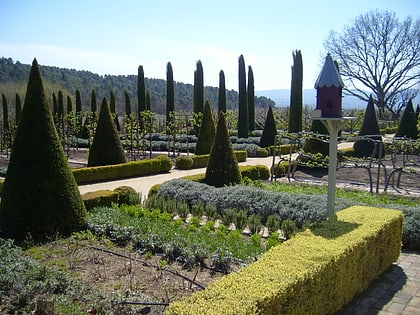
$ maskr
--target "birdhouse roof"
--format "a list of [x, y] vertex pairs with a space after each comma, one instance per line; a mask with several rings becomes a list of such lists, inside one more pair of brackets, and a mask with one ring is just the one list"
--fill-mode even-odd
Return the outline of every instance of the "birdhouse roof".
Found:
[[328, 53], [326, 57], [325, 62], [321, 71], [315, 83], [315, 88], [328, 87], [344, 87], [344, 84], [342, 80], [336, 65], [335, 64], [330, 54]]

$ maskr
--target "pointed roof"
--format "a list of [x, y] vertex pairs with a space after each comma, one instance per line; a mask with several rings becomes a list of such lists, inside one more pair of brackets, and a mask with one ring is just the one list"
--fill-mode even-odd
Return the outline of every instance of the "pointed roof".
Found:
[[325, 62], [321, 71], [315, 83], [315, 88], [328, 87], [344, 87], [344, 84], [342, 80], [336, 65], [335, 64], [330, 54], [328, 53], [326, 57]]

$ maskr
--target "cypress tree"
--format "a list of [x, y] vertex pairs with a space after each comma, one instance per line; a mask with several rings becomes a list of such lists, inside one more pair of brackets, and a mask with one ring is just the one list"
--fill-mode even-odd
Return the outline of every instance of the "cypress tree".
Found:
[[127, 117], [129, 117], [131, 114], [131, 105], [130, 96], [128, 91], [127, 88], [124, 92], [125, 102], [125, 112]]
[[238, 138], [248, 138], [248, 132], [249, 128], [248, 123], [249, 123], [248, 116], [247, 93], [246, 95], [246, 75], [245, 64], [243, 55], [240, 55], [239, 60], [239, 91], [238, 89], [239, 97], [238, 123]]
[[275, 123], [274, 117], [271, 105], [270, 104], [267, 114], [265, 122], [264, 127], [260, 140], [260, 146], [264, 148], [266, 147], [273, 146], [275, 143], [275, 138], [277, 134], [277, 129]]
[[209, 154], [214, 140], [215, 132], [215, 127], [209, 101], [206, 99], [204, 110], [202, 122], [198, 136], [196, 145], [195, 154], [198, 155], [205, 154]]
[[113, 120], [109, 106], [105, 98], [103, 98], [95, 134], [89, 154], [88, 161], [88, 166], [93, 166], [110, 165], [124, 163], [127, 161], [115, 124]]
[[220, 70], [219, 75], [219, 82], [218, 101], [218, 113], [219, 115], [221, 111], [222, 112], [226, 113], [226, 95], [225, 78], [224, 71], [222, 70]]
[[91, 112], [92, 112], [94, 116], [96, 116], [97, 106], [96, 93], [94, 89], [92, 89], [91, 96]]
[[15, 104], [15, 125], [17, 126], [19, 123], [20, 118], [22, 109], [20, 96], [18, 95], [20, 94], [16, 93]]
[[172, 66], [170, 62], [168, 62], [167, 65], [167, 75], [166, 104], [166, 122], [167, 126], [170, 125], [171, 119], [171, 114], [169, 113], [174, 113], [174, 86], [173, 73]]
[[302, 132], [302, 105], [303, 101], [302, 94], [303, 70], [302, 56], [300, 50], [296, 50], [293, 54], [292, 78], [291, 83], [290, 107], [289, 120], [288, 132], [293, 133]]
[[75, 95], [76, 93], [76, 114], [80, 114], [82, 113], [82, 109], [81, 94], [79, 89], [77, 89]]
[[80, 132], [82, 128], [83, 121], [82, 106], [80, 90], [78, 89], [77, 88], [75, 95], [76, 93], [76, 129]]
[[398, 127], [395, 137], [404, 137], [415, 140], [418, 136], [417, 125], [417, 114], [414, 110], [414, 109], [412, 101], [411, 99], [406, 106], [403, 113], [400, 121]]
[[64, 115], [64, 98], [63, 94], [61, 90], [58, 91], [57, 106], [57, 112], [59, 119], [62, 119]]
[[145, 110], [146, 110], [146, 95], [145, 80], [143, 67], [141, 64], [138, 68], [138, 75], [137, 90], [138, 96], [137, 94], [138, 100], [138, 115], [139, 119], [141, 117], [140, 113]]
[[114, 92], [111, 89], [110, 96], [110, 109], [111, 113], [114, 118], [115, 125], [117, 129], [117, 131], [121, 131], [121, 128], [119, 123], [118, 114], [117, 115], [116, 110], [115, 96]]
[[[382, 137], [381, 137], [378, 124], [372, 96], [370, 96], [365, 112], [364, 119], [360, 130], [358, 136], [365, 138], [361, 139], [357, 139], [353, 145], [356, 157], [364, 157], [371, 156], [378, 157], [378, 153], [374, 152], [375, 145], [375, 141], [382, 141]], [[384, 149], [383, 152], [384, 155]]]
[[34, 59], [30, 72], [25, 100], [20, 119], [3, 188], [0, 209], [0, 229], [1, 237], [8, 238], [13, 238], [20, 244], [29, 234], [35, 242], [57, 233], [66, 235], [86, 227], [86, 211], [75, 180], [68, 166], [66, 158], [54, 125], [53, 119], [44, 92], [42, 80], [36, 59]]
[[225, 115], [222, 111], [219, 116], [219, 117], [215, 135], [206, 171], [205, 180], [206, 184], [217, 187], [222, 187], [228, 185], [233, 185], [239, 183], [241, 180], [241, 176], [237, 159], [233, 151], [226, 124]]
[[3, 129], [4, 135], [5, 135], [9, 134], [10, 130], [9, 118], [7, 100], [5, 94], [2, 94], [2, 100], [3, 118]]
[[254, 131], [255, 129], [255, 99], [254, 80], [253, 71], [251, 66], [248, 66], [248, 78], [247, 93], [248, 111], [248, 115], [249, 123], [248, 121], [249, 127], [249, 131]]
[[68, 95], [66, 99], [67, 109], [67, 114], [68, 114], [72, 113], [73, 109], [72, 101], [70, 96]]
[[204, 79], [202, 63], [199, 59], [196, 64], [196, 70], [194, 74], [195, 75], [194, 80], [194, 91], [193, 89], [194, 95], [193, 97], [194, 101], [194, 107], [193, 109], [194, 113], [203, 113], [204, 99]]
[[54, 120], [56, 120], [58, 113], [58, 108], [57, 99], [55, 94], [54, 91], [52, 95], [53, 99], [53, 112]]

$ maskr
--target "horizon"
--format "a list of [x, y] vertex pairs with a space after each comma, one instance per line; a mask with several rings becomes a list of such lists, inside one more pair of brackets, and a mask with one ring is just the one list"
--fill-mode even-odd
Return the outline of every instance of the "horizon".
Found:
[[30, 65], [34, 57], [42, 65], [92, 72], [101, 75], [137, 75], [138, 66], [143, 65], [145, 77], [166, 80], [166, 63], [171, 62], [175, 81], [192, 85], [197, 61], [201, 60], [204, 71], [204, 85], [218, 87], [219, 70], [224, 70], [227, 89], [238, 91], [238, 58], [242, 53], [247, 68], [251, 65], [254, 75], [255, 90], [289, 89], [291, 80], [292, 52], [297, 49], [302, 51], [304, 74], [303, 89], [312, 88], [324, 61], [325, 54], [323, 43], [331, 30], [339, 32], [357, 16], [375, 9], [393, 11], [401, 21], [414, 12], [420, 12], [420, 2], [408, 0], [382, 0], [342, 2], [329, 1], [319, 2], [306, 1], [297, 3], [283, 3], [274, 0], [262, 1], [257, 5], [249, 1], [216, 1], [199, 3], [186, 0], [171, 2], [157, 0], [152, 3], [132, 0], [124, 0], [118, 3], [95, 0], [87, 1], [59, 2], [52, 0], [44, 0], [40, 3], [26, 0], [4, 1], [0, 3], [4, 16], [0, 21], [0, 27], [3, 31], [0, 40], [0, 51], [3, 56]]

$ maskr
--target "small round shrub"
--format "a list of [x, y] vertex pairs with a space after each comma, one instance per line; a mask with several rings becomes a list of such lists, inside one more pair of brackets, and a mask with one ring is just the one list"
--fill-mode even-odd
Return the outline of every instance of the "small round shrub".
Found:
[[187, 170], [192, 168], [194, 164], [194, 161], [192, 157], [188, 156], [180, 156], [176, 158], [175, 164], [176, 168], [184, 170]]
[[118, 203], [121, 204], [127, 204], [127, 205], [140, 203], [139, 202], [139, 196], [136, 190], [133, 188], [129, 186], [121, 186], [114, 189], [114, 191], [118, 193]]

